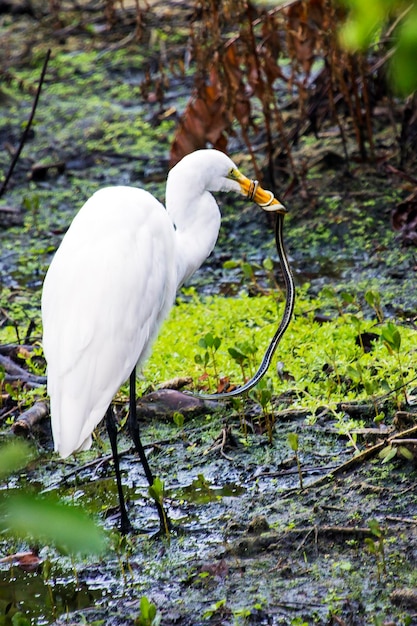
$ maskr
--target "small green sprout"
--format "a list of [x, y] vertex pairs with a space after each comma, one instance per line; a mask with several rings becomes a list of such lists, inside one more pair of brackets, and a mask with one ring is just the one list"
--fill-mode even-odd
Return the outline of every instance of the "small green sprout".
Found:
[[216, 358], [216, 353], [220, 346], [222, 341], [220, 337], [215, 336], [211, 333], [207, 333], [205, 336], [199, 339], [198, 344], [205, 352], [202, 357], [200, 354], [195, 355], [194, 360], [196, 364], [203, 365], [204, 373], [208, 378], [209, 375], [207, 369], [210, 364], [213, 369], [216, 381], [219, 380], [218, 368]]
[[382, 323], [384, 316], [381, 305], [381, 300], [379, 292], [371, 291], [373, 290], [368, 290], [365, 294], [365, 300], [370, 307], [375, 311], [376, 316], [379, 323]]
[[140, 601], [140, 613], [138, 617], [135, 621], [135, 626], [158, 626], [161, 622], [162, 616], [157, 609], [156, 605], [149, 601], [148, 596], [143, 596]]
[[267, 430], [269, 443], [272, 444], [273, 436], [274, 417], [273, 415], [271, 402], [273, 395], [273, 384], [270, 378], [262, 378], [254, 389], [249, 392], [250, 397], [261, 406], [266, 430]]
[[369, 528], [373, 536], [365, 538], [365, 543], [368, 550], [376, 558], [378, 584], [381, 582], [381, 575], [386, 573], [385, 548], [384, 549], [385, 535], [385, 531], [379, 524], [377, 520], [373, 519], [368, 522]]
[[209, 607], [203, 614], [203, 619], [207, 620], [211, 619], [214, 615], [218, 614], [223, 614], [226, 609], [226, 600], [225, 598], [216, 602]]
[[[401, 334], [396, 325], [392, 322], [388, 322], [386, 326], [381, 328], [381, 338], [389, 353], [394, 355], [398, 364], [399, 376], [399, 384], [395, 386], [400, 388], [404, 385], [405, 374], [403, 370], [401, 355]], [[407, 402], [407, 396], [404, 388], [405, 401]], [[397, 396], [397, 401], [400, 405], [398, 397]]]
[[153, 482], [151, 486], [149, 486], [148, 491], [149, 495], [161, 506], [162, 511], [164, 511], [164, 528], [165, 534], [169, 541], [170, 534], [169, 529], [168, 520], [165, 514], [164, 508], [165, 488], [164, 482], [158, 477], [156, 477]]

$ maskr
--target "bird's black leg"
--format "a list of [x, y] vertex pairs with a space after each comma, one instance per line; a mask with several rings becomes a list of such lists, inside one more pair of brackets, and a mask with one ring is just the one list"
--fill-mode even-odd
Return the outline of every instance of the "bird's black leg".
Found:
[[126, 508], [122, 485], [120, 471], [118, 450], [117, 449], [117, 426], [112, 406], [109, 407], [106, 413], [106, 424], [112, 451], [119, 499], [121, 516], [120, 529], [122, 534], [126, 534], [132, 531], [133, 528], [129, 520]]
[[[136, 398], [136, 369], [135, 367], [130, 376], [130, 401], [129, 424], [130, 433], [139, 456], [147, 479], [150, 486], [153, 486], [154, 478], [148, 463], [147, 459], [140, 437], [140, 433], [139, 424], [137, 419]], [[160, 522], [160, 529], [159, 534], [168, 536], [171, 526], [170, 521], [162, 505], [159, 501], [155, 500]]]

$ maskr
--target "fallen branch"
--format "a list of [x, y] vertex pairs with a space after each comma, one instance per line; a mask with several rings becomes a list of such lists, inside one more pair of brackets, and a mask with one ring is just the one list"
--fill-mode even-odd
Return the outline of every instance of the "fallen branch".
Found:
[[385, 518], [388, 522], [389, 521], [396, 523], [405, 524], [417, 525], [417, 519], [407, 518], [387, 515]]
[[29, 357], [33, 353], [34, 349], [34, 345], [12, 344], [0, 344], [0, 355], [7, 356], [14, 359], [22, 356]]
[[12, 426], [12, 430], [14, 434], [19, 435], [27, 436], [28, 432], [30, 432], [33, 426], [49, 415], [49, 404], [43, 401], [39, 401], [34, 403], [31, 407], [22, 413]]
[[406, 444], [417, 445], [417, 439], [415, 438], [395, 438], [390, 441], [391, 445], [404, 445]]
[[417, 433], [417, 425], [411, 428], [391, 436], [386, 439], [354, 456], [347, 461], [338, 466], [333, 470], [315, 481], [305, 486], [304, 491], [312, 487], [317, 487], [323, 483], [333, 479], [335, 475], [345, 472], [351, 469], [366, 460], [374, 456], [378, 453], [385, 447], [393, 443], [401, 434], [401, 437], [407, 437]]
[[390, 598], [393, 604], [403, 606], [401, 607], [417, 608], [417, 593], [415, 589], [403, 588], [405, 589], [396, 589], [390, 594]]
[[2, 367], [6, 373], [4, 380], [9, 383], [19, 381], [33, 387], [41, 386], [46, 384], [46, 377], [33, 374], [27, 371], [22, 367], [13, 361], [10, 357], [0, 354], [0, 367]]

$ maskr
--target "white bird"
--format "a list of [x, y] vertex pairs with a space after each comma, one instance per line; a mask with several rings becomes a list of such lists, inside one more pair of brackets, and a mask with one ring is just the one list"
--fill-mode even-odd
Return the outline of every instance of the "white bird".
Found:
[[[121, 532], [128, 532], [131, 528], [124, 501], [117, 452], [117, 430], [111, 402], [121, 385], [130, 377], [130, 432], [141, 459], [149, 484], [154, 481], [140, 440], [135, 397], [136, 366], [143, 363], [164, 320], [173, 304], [178, 287], [198, 269], [213, 249], [219, 232], [221, 218], [219, 208], [211, 192], [228, 191], [242, 193], [264, 208], [284, 213], [285, 209], [272, 194], [241, 174], [232, 160], [223, 153], [215, 150], [199, 150], [184, 157], [169, 173], [166, 188], [166, 208], [146, 190], [124, 186], [117, 186], [101, 189], [88, 199], [74, 219], [52, 261], [44, 281], [42, 297], [43, 347], [47, 363], [47, 385], [55, 450], [64, 458], [75, 452], [91, 448], [93, 430], [105, 416], [114, 459], [121, 513]], [[167, 517], [161, 505], [157, 502], [161, 532], [168, 529]]]

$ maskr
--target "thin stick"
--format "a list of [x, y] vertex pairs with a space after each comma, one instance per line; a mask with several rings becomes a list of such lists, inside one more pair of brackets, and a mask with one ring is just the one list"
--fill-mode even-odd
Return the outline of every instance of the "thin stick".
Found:
[[417, 426], [413, 426], [413, 427], [389, 437], [384, 441], [380, 442], [356, 455], [340, 465], [329, 473], [325, 475], [313, 482], [305, 486], [304, 490], [310, 489], [312, 487], [316, 487], [332, 479], [335, 474], [339, 474], [351, 469], [355, 466], [375, 455], [386, 446], [392, 444], [399, 436], [412, 435], [417, 433]]
[[8, 172], [0, 190], [0, 197], [2, 196], [6, 189], [15, 167], [26, 141], [35, 113], [40, 95], [46, 72], [47, 67], [51, 53], [51, 49], [48, 49], [42, 70], [37, 90], [32, 108], [31, 113], [24, 131], [18, 148], [11, 162]]

